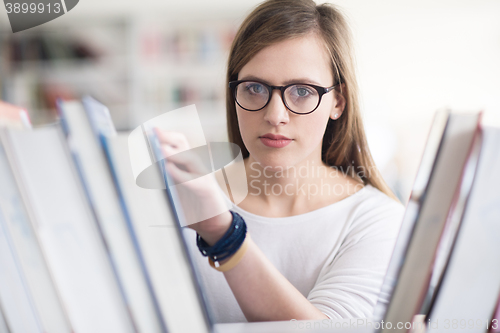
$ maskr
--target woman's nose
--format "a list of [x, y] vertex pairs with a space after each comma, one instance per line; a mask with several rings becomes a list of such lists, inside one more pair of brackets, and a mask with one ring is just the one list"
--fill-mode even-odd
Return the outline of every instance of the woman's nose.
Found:
[[279, 89], [274, 90], [270, 100], [268, 104], [264, 109], [265, 113], [264, 119], [274, 126], [283, 125], [289, 123], [289, 112], [285, 105], [283, 100]]

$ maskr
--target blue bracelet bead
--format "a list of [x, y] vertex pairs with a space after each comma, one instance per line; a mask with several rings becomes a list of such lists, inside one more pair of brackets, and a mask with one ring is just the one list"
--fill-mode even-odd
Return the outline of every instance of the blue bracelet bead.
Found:
[[218, 261], [222, 261], [233, 255], [241, 246], [246, 236], [247, 227], [243, 218], [238, 214], [230, 210], [233, 218], [230, 226], [226, 232], [213, 246], [209, 246], [201, 237], [198, 233], [197, 236], [197, 245], [202, 255], [210, 257], [214, 262]]

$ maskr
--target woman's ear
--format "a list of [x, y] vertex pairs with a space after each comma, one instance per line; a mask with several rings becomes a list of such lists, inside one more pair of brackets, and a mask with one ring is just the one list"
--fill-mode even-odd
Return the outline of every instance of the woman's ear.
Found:
[[331, 112], [330, 117], [331, 119], [336, 120], [341, 116], [346, 106], [346, 99], [344, 95], [345, 93], [345, 85], [344, 83], [340, 85], [342, 86], [341, 87], [339, 92], [336, 88], [333, 92], [335, 94], [334, 101], [334, 105]]

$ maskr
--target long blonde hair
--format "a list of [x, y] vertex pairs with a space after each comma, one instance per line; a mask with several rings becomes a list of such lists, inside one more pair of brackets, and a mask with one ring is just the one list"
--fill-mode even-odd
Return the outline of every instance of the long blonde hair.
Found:
[[330, 4], [317, 5], [311, 0], [268, 0], [259, 5], [243, 22], [238, 31], [232, 44], [229, 55], [226, 82], [226, 106], [229, 141], [240, 146], [244, 158], [248, 157], [249, 153], [244, 144], [239, 129], [235, 103], [228, 83], [238, 79], [238, 73], [259, 51], [270, 45], [287, 39], [305, 36], [312, 32], [318, 34], [321, 38], [331, 59], [331, 64], [335, 82], [340, 83], [340, 93], [346, 98], [346, 106], [341, 116], [336, 120], [329, 119], [322, 143], [322, 161], [328, 165], [339, 169], [345, 173], [351, 172], [356, 177], [363, 181], [365, 185], [370, 184], [394, 199], [398, 200], [387, 185], [376, 167], [368, 147], [361, 117], [358, 96], [358, 88], [355, 72], [354, 57], [351, 43], [352, 37], [347, 22], [337, 8]]

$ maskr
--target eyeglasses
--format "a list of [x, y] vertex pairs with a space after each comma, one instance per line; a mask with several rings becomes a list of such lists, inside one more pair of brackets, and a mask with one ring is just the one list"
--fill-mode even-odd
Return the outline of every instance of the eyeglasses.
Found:
[[248, 111], [258, 111], [266, 107], [271, 99], [273, 89], [279, 89], [281, 92], [281, 96], [285, 106], [292, 112], [296, 114], [309, 114], [316, 110], [320, 103], [323, 95], [333, 90], [338, 84], [326, 88], [310, 84], [295, 83], [284, 86], [272, 86], [261, 82], [250, 80], [229, 81], [229, 87], [237, 104], [242, 108]]

